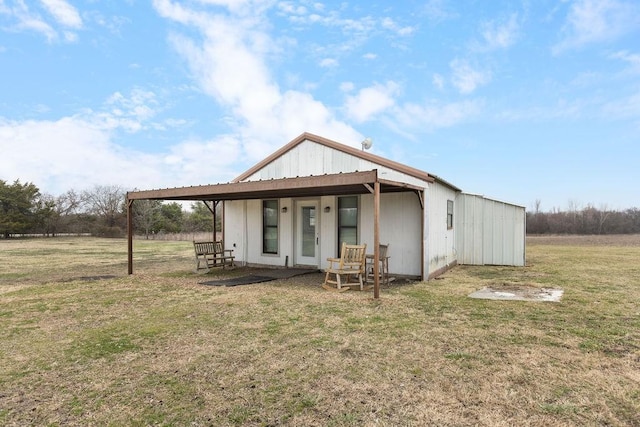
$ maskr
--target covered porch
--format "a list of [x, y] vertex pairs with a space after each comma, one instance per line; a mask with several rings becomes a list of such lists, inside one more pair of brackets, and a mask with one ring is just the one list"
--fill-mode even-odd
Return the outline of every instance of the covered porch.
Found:
[[[127, 197], [128, 241], [128, 273], [133, 275], [133, 208], [136, 200], [202, 201], [213, 202], [212, 212], [215, 220], [216, 207], [220, 201], [234, 201], [243, 200], [295, 198], [371, 194], [373, 198], [373, 238], [374, 298], [379, 298], [380, 290], [379, 254], [380, 238], [380, 195], [384, 193], [413, 192], [417, 197], [424, 216], [424, 208], [425, 188], [410, 184], [383, 179], [378, 176], [378, 170], [356, 172], [254, 181], [245, 181], [220, 184], [128, 192]], [[425, 278], [424, 263], [421, 263], [421, 278]], [[222, 218], [223, 236], [225, 224], [223, 203]], [[420, 241], [424, 241], [424, 226], [422, 226]], [[421, 259], [424, 259], [424, 245], [421, 245]]]

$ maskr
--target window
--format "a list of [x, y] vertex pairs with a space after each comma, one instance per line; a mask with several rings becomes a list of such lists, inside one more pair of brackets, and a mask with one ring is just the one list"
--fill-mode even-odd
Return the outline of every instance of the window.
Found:
[[278, 254], [278, 200], [263, 200], [263, 253], [270, 254]]
[[447, 229], [452, 229], [453, 227], [453, 218], [454, 202], [451, 200], [447, 200]]
[[343, 243], [352, 244], [357, 244], [358, 240], [358, 196], [349, 196], [347, 197], [338, 197], [338, 253], [339, 255]]

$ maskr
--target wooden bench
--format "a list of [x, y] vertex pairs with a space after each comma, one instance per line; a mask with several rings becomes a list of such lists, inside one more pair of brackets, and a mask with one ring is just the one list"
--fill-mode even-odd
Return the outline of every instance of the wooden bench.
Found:
[[229, 249], [224, 249], [222, 241], [207, 241], [199, 242], [193, 241], [196, 260], [196, 272], [204, 268], [207, 272], [213, 267], [219, 267], [226, 268], [227, 266], [234, 267], [234, 261], [233, 250]]

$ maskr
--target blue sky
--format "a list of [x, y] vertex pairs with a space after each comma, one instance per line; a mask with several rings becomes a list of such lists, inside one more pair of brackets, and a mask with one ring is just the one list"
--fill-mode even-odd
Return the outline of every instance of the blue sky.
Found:
[[434, 173], [466, 191], [531, 207], [539, 199], [543, 210], [590, 206], [617, 210], [640, 206], [640, 3], [634, 0], [570, 0], [474, 1], [434, 0], [390, 2], [362, 1], [159, 0], [149, 1], [0, 0], [0, 180], [30, 182], [51, 195], [103, 185], [142, 189], [227, 182], [306, 130], [358, 148], [365, 137], [373, 138], [373, 153]]

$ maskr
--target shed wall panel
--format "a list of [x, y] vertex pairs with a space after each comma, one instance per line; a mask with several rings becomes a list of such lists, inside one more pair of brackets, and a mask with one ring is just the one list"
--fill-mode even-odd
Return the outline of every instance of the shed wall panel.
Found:
[[483, 264], [483, 229], [482, 214], [483, 202], [481, 198], [473, 197], [461, 197], [458, 195], [454, 212], [456, 225], [456, 247], [459, 262], [469, 264]]
[[456, 236], [456, 242], [458, 253], [458, 262], [462, 264], [479, 265], [502, 265], [525, 266], [525, 219], [526, 213], [523, 207], [489, 199], [482, 196], [462, 193], [457, 197], [456, 224], [459, 231]]

